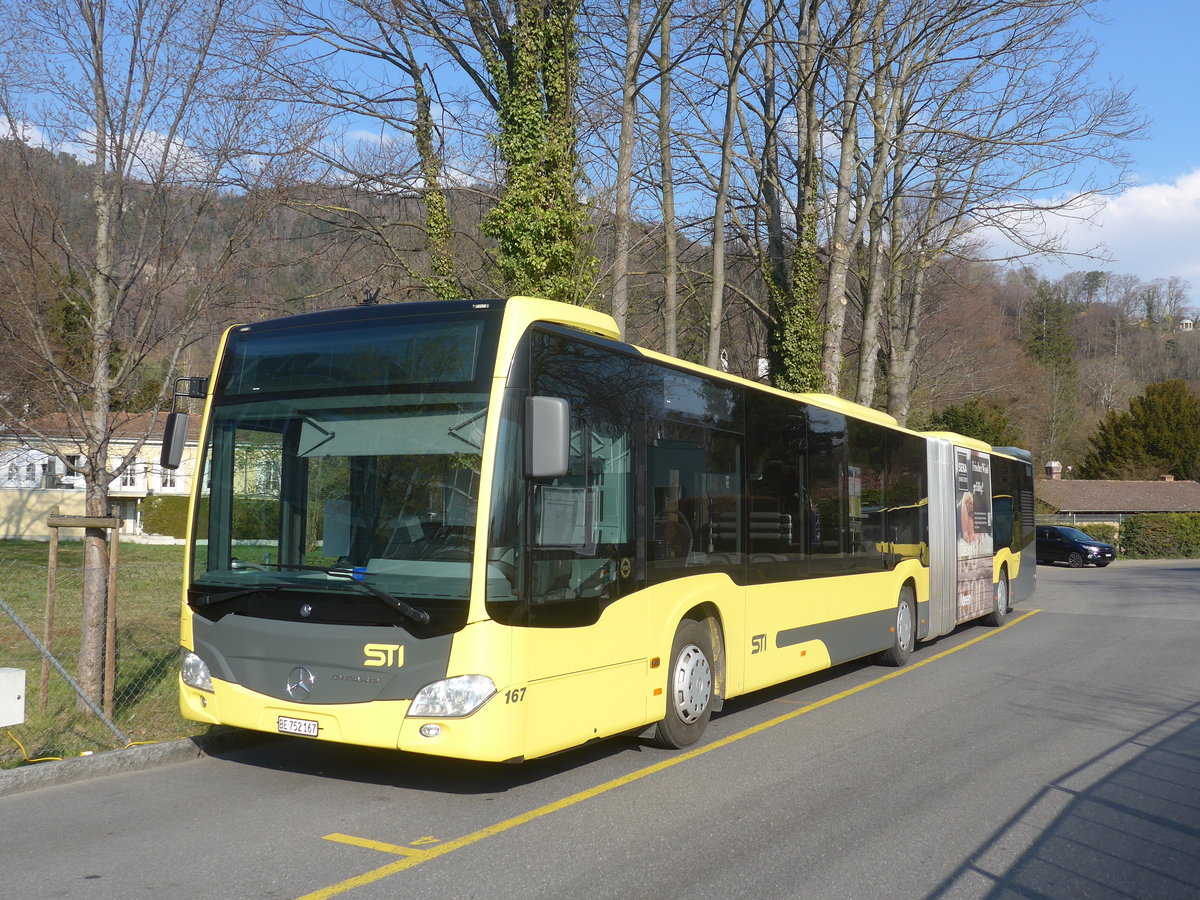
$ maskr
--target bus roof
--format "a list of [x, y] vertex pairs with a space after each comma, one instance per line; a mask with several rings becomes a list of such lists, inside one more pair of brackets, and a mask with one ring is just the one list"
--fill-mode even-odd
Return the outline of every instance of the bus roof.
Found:
[[[501, 340], [502, 345], [515, 343], [528, 325], [538, 321], [560, 325], [625, 344], [613, 316], [589, 308], [530, 296], [515, 296], [507, 299], [493, 298], [474, 300], [431, 301], [405, 303], [363, 304], [270, 319], [233, 326], [230, 330], [251, 330], [258, 331], [331, 324], [348, 321], [446, 313], [467, 310], [505, 310], [513, 327]], [[929, 438], [944, 439], [956, 444], [985, 452], [999, 453], [1027, 461], [1031, 459], [1029, 452], [1013, 447], [993, 447], [985, 442], [951, 432], [919, 432], [902, 425], [890, 414], [834, 395], [821, 393], [795, 393], [648, 349], [625, 343], [634, 351], [648, 358], [682, 368], [791, 398], [828, 410]], [[501, 346], [501, 353], [512, 348]]]

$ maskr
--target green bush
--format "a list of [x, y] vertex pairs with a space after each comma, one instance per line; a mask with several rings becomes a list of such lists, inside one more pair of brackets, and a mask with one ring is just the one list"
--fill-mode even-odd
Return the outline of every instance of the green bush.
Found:
[[184, 496], [167, 496], [157, 495], [146, 497], [142, 502], [142, 515], [143, 529], [147, 534], [164, 535], [176, 538], [184, 538], [186, 534], [188, 507], [189, 499]]
[[279, 540], [279, 499], [256, 499], [247, 498], [235, 502], [232, 514], [233, 535], [240, 540]]
[[1174, 513], [1170, 514], [1143, 514], [1132, 517], [1124, 522], [1121, 531], [1121, 541], [1124, 553], [1127, 557], [1148, 559], [1159, 558], [1200, 558], [1200, 513]]
[[1083, 531], [1096, 540], [1117, 545], [1118, 541], [1118, 526], [1106, 523], [1093, 523], [1082, 527]]

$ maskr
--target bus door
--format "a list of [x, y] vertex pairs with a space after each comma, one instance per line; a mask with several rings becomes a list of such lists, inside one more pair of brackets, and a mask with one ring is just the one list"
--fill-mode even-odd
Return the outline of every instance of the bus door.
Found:
[[514, 629], [514, 659], [527, 680], [528, 752], [535, 755], [641, 725], [646, 715], [647, 687], [646, 610], [634, 587], [635, 549], [633, 527], [634, 449], [628, 431], [587, 413], [587, 408], [577, 404], [571, 416], [569, 471], [563, 477], [529, 483], [524, 590], [527, 609], [527, 627]]

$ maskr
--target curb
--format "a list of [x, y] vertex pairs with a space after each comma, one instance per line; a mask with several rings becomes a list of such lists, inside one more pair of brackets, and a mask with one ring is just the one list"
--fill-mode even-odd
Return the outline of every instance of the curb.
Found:
[[0, 770], [0, 797], [51, 786], [74, 783], [115, 774], [143, 770], [253, 746], [274, 740], [274, 736], [232, 729], [215, 729], [208, 734], [98, 753], [92, 755], [24, 766], [13, 769]]

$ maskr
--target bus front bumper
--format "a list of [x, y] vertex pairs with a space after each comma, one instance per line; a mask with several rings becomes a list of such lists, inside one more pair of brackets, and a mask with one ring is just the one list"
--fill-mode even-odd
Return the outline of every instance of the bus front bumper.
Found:
[[407, 714], [411, 701], [375, 701], [358, 704], [326, 705], [289, 703], [251, 691], [237, 684], [213, 679], [213, 692], [202, 691], [179, 681], [181, 715], [190, 720], [318, 740], [471, 760], [497, 762], [520, 760], [524, 754], [525, 718], [520, 704], [505, 703], [504, 692], [498, 692], [471, 715], [459, 718], [409, 718]]

